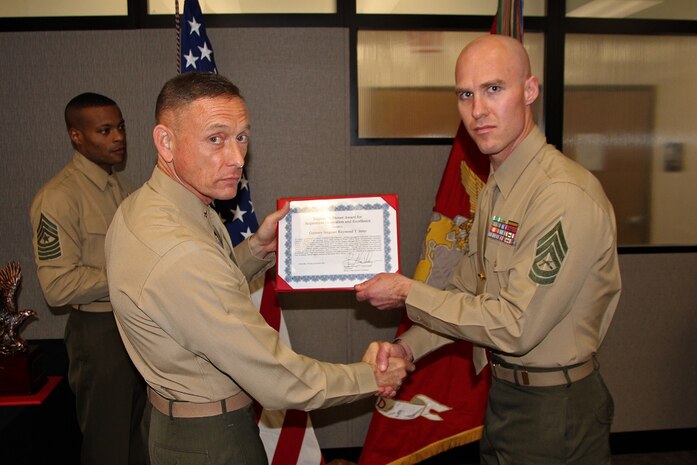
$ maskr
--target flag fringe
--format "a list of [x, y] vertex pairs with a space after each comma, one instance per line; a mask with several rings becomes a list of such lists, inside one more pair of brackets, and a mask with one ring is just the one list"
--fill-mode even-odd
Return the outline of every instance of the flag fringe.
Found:
[[483, 426], [479, 426], [438, 441], [431, 444], [406, 456], [400, 458], [385, 465], [413, 465], [453, 448], [465, 445], [479, 440], [482, 436]]

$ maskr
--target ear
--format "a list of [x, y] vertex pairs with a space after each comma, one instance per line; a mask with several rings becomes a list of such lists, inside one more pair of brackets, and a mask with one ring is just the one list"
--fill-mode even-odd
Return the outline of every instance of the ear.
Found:
[[74, 128], [70, 128], [68, 131], [69, 136], [73, 146], [78, 147], [76, 146], [81, 145], [82, 138], [82, 134], [81, 133], [78, 129]]
[[530, 105], [536, 100], [539, 94], [539, 84], [538, 80], [536, 76], [531, 76], [525, 80], [524, 90], [525, 104]]
[[171, 130], [166, 126], [162, 124], [157, 124], [153, 130], [153, 139], [159, 155], [166, 163], [171, 163], [173, 159], [172, 148], [173, 150], [173, 135]]

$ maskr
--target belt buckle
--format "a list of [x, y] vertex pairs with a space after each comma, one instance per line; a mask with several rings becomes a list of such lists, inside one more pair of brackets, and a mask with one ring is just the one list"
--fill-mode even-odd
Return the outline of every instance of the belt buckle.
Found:
[[499, 366], [499, 364], [493, 361], [491, 361], [491, 365], [493, 376], [498, 379], [502, 377], [497, 373], [497, 369]]

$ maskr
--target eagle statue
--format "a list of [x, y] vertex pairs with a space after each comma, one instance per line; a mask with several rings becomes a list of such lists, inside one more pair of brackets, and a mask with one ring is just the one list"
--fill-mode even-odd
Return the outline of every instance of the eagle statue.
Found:
[[0, 288], [2, 300], [0, 302], [0, 355], [12, 355], [21, 353], [27, 350], [27, 345], [26, 341], [18, 336], [18, 329], [24, 323], [27, 318], [36, 316], [36, 311], [27, 309], [19, 311], [17, 309], [17, 294], [21, 281], [21, 272], [20, 265], [16, 262], [10, 262], [5, 267], [0, 270]]

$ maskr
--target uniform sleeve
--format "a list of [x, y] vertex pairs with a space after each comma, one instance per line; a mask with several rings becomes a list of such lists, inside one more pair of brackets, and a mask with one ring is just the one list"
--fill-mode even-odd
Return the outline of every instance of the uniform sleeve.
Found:
[[267, 270], [272, 267], [275, 262], [276, 254], [272, 252], [262, 259], [257, 258], [253, 255], [249, 246], [249, 239], [246, 239], [234, 248], [234, 253], [241, 271], [245, 276], [249, 282], [251, 282], [260, 277]]
[[180, 345], [197, 357], [207, 360], [224, 373], [265, 407], [271, 409], [289, 408], [307, 410], [353, 401], [377, 390], [372, 369], [368, 363], [340, 364], [324, 363], [296, 353], [280, 340], [278, 332], [269, 326], [244, 291], [246, 284], [243, 274], [228, 264], [212, 247], [193, 242], [184, 242], [166, 254], [151, 273], [142, 291], [138, 304], [139, 308], [147, 308], [149, 317]]
[[39, 280], [47, 303], [52, 306], [85, 304], [109, 297], [106, 276], [106, 270], [103, 262], [98, 266], [86, 262], [81, 251], [83, 241], [93, 241], [92, 247], [103, 249], [104, 237], [106, 231], [101, 222], [95, 222], [94, 237], [81, 237], [79, 208], [76, 201], [65, 192], [59, 189], [48, 189], [39, 193], [32, 203], [30, 214], [33, 231], [33, 245]]
[[[401, 334], [398, 338], [406, 343], [412, 352], [415, 361], [425, 356], [439, 348], [452, 342], [454, 342], [453, 338], [446, 337], [436, 332], [427, 329], [417, 324], [413, 324], [408, 330]], [[424, 285], [419, 282], [418, 284]]]
[[418, 283], [412, 287], [406, 302], [409, 317], [417, 324], [449, 336], [466, 339], [474, 343], [514, 355], [524, 355], [538, 345], [552, 329], [569, 313], [595, 262], [611, 259], [614, 246], [614, 227], [608, 214], [581, 189], [568, 183], [557, 183], [547, 187], [532, 201], [518, 230], [518, 245], [514, 248], [494, 247], [491, 256], [488, 249], [486, 256], [490, 272], [486, 280], [496, 280], [496, 285], [500, 288], [498, 297], [488, 293], [476, 295], [465, 290], [470, 283], [462, 281], [464, 275], [471, 277], [471, 263], [465, 256], [457, 266], [451, 280], [451, 287], [464, 290], [459, 292], [441, 291]]

